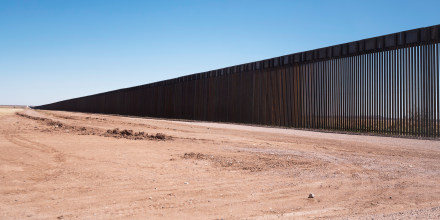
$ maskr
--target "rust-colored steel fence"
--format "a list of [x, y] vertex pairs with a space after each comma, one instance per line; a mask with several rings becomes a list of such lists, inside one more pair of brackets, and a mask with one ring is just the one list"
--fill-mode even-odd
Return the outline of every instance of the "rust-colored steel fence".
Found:
[[160, 82], [67, 100], [37, 107], [43, 109], [142, 116], [210, 121], [244, 123], [316, 129], [321, 129], [409, 136], [439, 137], [440, 133], [439, 49], [440, 35], [440, 25], [427, 27], [348, 43], [235, 66], [181, 77]]

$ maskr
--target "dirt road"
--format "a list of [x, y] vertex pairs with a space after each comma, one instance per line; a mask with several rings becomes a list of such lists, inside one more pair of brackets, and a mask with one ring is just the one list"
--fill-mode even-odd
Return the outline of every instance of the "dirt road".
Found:
[[[0, 114], [0, 219], [218, 219], [259, 219], [348, 218], [352, 219], [411, 218], [440, 218], [440, 141], [325, 133], [299, 130], [211, 123], [174, 121], [51, 111], [37, 111], [28, 109], [18, 113], [12, 112]], [[315, 198], [308, 198], [309, 193], [313, 193]]]

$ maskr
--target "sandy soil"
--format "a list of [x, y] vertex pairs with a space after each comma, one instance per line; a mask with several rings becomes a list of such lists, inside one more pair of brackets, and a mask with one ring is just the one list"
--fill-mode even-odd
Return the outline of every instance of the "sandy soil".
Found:
[[2, 106], [0, 106], [0, 118], [1, 116], [10, 115], [16, 112], [22, 111], [25, 108], [14, 108]]
[[[26, 109], [16, 113], [12, 111], [0, 115], [0, 219], [271, 219], [333, 218], [338, 219], [385, 219], [440, 218], [440, 141], [325, 133], [300, 130], [225, 124], [175, 121], [50, 111], [38, 111]], [[316, 197], [308, 199], [309, 193], [313, 193]]]

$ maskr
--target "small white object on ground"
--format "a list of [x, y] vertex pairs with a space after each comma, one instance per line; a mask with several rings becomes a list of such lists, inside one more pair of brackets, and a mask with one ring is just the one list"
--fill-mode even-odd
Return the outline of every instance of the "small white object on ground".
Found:
[[184, 184], [190, 184], [188, 182], [184, 182]]
[[309, 198], [314, 198], [315, 197], [313, 193], [310, 193], [308, 197]]

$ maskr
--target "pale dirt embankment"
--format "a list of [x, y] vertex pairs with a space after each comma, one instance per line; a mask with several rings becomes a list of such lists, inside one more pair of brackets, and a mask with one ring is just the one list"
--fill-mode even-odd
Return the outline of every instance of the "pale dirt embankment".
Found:
[[25, 107], [18, 106], [16, 107], [8, 106], [4, 106], [0, 105], [0, 117], [3, 116], [10, 115], [16, 112], [17, 112], [21, 111], [25, 109]]
[[[0, 212], [0, 219], [220, 219], [273, 219], [334, 218], [338, 219], [425, 218], [435, 219], [440, 217], [440, 141], [325, 133], [298, 130], [212, 123], [188, 122], [50, 111], [21, 110], [17, 115], [13, 110], [4, 111], [0, 108]], [[306, 198], [313, 192], [315, 199]]]

